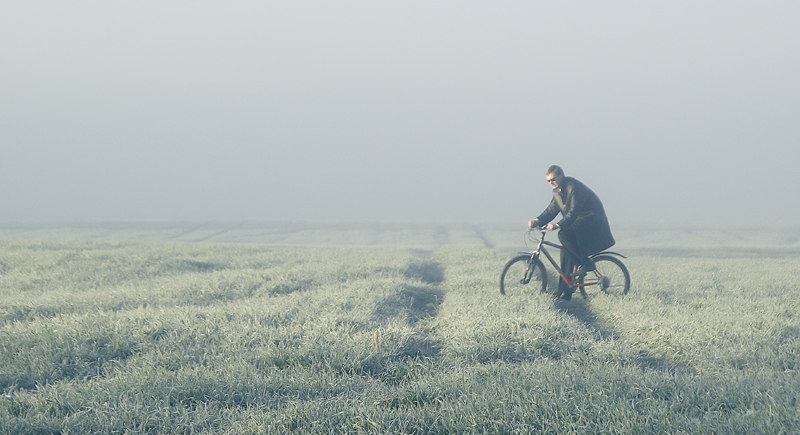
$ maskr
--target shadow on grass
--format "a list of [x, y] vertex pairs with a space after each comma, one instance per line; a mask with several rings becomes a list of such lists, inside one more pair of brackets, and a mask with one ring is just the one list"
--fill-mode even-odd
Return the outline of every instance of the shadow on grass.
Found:
[[[565, 301], [557, 300], [554, 304], [556, 308], [563, 311], [579, 321], [591, 330], [595, 332], [597, 341], [614, 340], [620, 341], [625, 339], [618, 334], [610, 326], [605, 324], [599, 316], [592, 310], [591, 306], [587, 300], [579, 294], [574, 294], [572, 301]], [[686, 366], [654, 355], [644, 349], [639, 349], [637, 359], [638, 364], [642, 369], [646, 369], [671, 372], [682, 371], [691, 371], [691, 367]]]

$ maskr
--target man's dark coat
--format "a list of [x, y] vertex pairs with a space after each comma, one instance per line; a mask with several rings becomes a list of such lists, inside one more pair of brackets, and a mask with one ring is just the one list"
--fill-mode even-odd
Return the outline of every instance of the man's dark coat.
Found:
[[609, 248], [615, 244], [603, 206], [597, 195], [581, 182], [571, 177], [564, 177], [559, 187], [553, 191], [554, 198], [544, 212], [536, 218], [539, 225], [543, 225], [553, 220], [560, 212], [563, 218], [557, 223], [562, 230], [570, 230], [575, 232], [579, 243], [580, 255], [585, 256], [592, 255]]

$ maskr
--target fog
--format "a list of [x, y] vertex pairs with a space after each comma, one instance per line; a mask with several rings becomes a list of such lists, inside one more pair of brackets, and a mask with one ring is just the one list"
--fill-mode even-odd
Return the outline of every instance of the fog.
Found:
[[540, 213], [552, 197], [543, 172], [555, 163], [599, 194], [611, 219], [748, 219], [757, 220], [796, 219], [800, 211], [798, 163], [800, 148], [800, 2], [778, 1], [441, 2], [307, 1], [245, 2], [172, 1], [168, 2], [3, 2], [0, 6], [0, 177], [2, 184], [1, 221], [52, 220], [505, 220], [525, 222]]

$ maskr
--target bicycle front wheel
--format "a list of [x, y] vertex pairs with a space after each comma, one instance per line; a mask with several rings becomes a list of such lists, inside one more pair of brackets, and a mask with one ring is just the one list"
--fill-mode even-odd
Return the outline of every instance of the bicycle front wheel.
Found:
[[614, 256], [608, 255], [600, 255], [593, 258], [596, 267], [596, 271], [588, 272], [583, 280], [583, 284], [588, 285], [595, 286], [600, 290], [608, 294], [621, 296], [627, 294], [630, 288], [630, 275], [626, 267], [620, 259]]
[[508, 261], [503, 270], [500, 279], [500, 293], [503, 295], [510, 294], [514, 295], [535, 292], [545, 292], [547, 287], [547, 277], [544, 266], [541, 261], [537, 259], [531, 262], [531, 255], [520, 255]]

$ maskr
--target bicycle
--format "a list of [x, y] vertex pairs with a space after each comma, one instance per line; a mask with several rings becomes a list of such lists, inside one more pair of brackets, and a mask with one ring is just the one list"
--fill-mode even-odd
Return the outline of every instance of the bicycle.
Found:
[[[612, 251], [604, 251], [590, 256], [596, 266], [596, 270], [587, 272], [584, 276], [570, 277], [562, 271], [549, 252], [545, 249], [545, 245], [563, 250], [563, 246], [545, 240], [546, 227], [530, 228], [526, 234], [526, 247], [530, 241], [536, 242], [536, 249], [529, 252], [519, 252], [517, 256], [508, 261], [504, 267], [500, 279], [500, 291], [502, 295], [510, 294], [525, 293], [527, 289], [538, 289], [542, 293], [547, 292], [547, 275], [544, 264], [541, 259], [542, 253], [555, 269], [559, 276], [574, 292], [577, 288], [586, 299], [586, 288], [596, 286], [604, 293], [611, 295], [623, 296], [627, 294], [630, 288], [630, 275], [626, 267], [620, 258], [628, 258], [623, 255]], [[536, 232], [541, 232], [541, 237], [536, 236]]]

